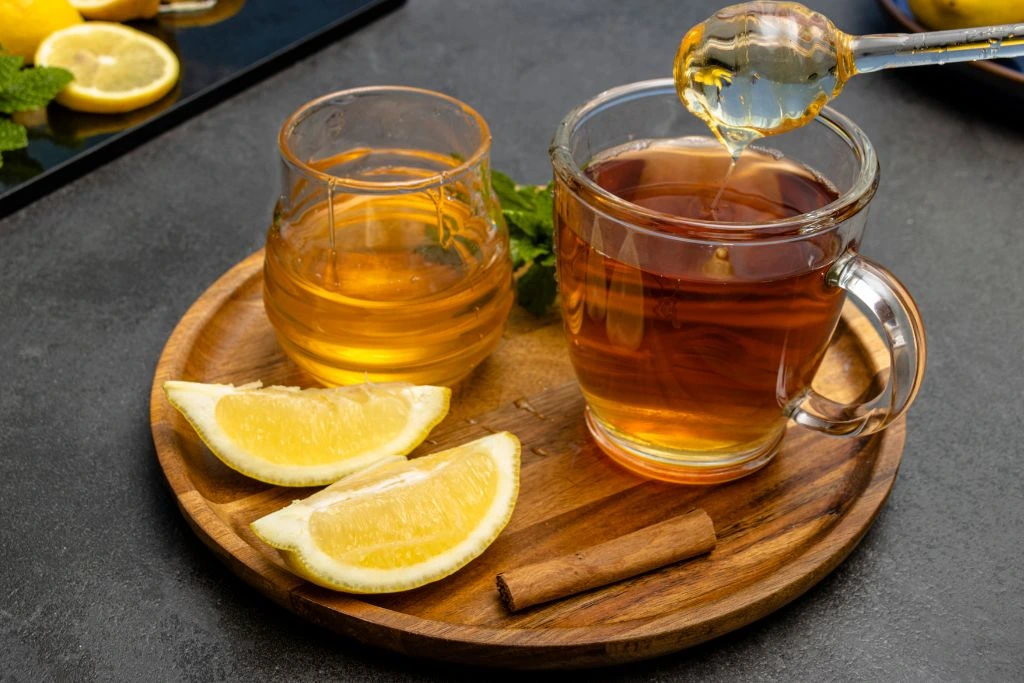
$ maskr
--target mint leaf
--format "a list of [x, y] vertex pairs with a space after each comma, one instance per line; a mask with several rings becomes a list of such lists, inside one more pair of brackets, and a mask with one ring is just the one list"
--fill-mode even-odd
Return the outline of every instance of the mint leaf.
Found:
[[20, 149], [28, 145], [27, 131], [24, 127], [6, 118], [0, 117], [0, 152]]
[[64, 69], [52, 67], [36, 67], [18, 71], [4, 80], [0, 80], [0, 113], [10, 113], [40, 108], [46, 106], [73, 78], [72, 73]]
[[502, 206], [502, 212], [509, 230], [510, 251], [516, 271], [526, 268], [519, 276], [517, 283], [517, 297], [520, 304], [536, 315], [543, 315], [554, 300], [557, 293], [557, 285], [555, 281], [553, 234], [553, 183], [541, 188], [530, 186], [517, 186], [510, 177], [497, 171], [492, 171], [492, 186]]
[[513, 261], [513, 266], [517, 269], [527, 263], [531, 263], [538, 257], [542, 257], [548, 254], [548, 248], [541, 245], [536, 245], [528, 241], [516, 238], [510, 238], [510, 250]]
[[[44, 67], [23, 69], [23, 57], [5, 54], [0, 45], [0, 114], [10, 114], [15, 112], [36, 109], [44, 106], [65, 86], [73, 79], [72, 74], [64, 69]], [[18, 150], [28, 146], [28, 137], [25, 127], [5, 117], [0, 116], [0, 152]], [[3, 157], [0, 153], [0, 169], [3, 165]]]
[[554, 211], [553, 200], [553, 181], [543, 188], [537, 189], [535, 197], [535, 211], [537, 215], [545, 217], [548, 225], [553, 225], [553, 215]]
[[19, 72], [23, 64], [24, 60], [21, 56], [10, 55], [2, 53], [2, 46], [0, 46], [0, 90], [4, 89], [9, 80]]
[[547, 233], [547, 229], [550, 224], [550, 219], [536, 214], [535, 210], [526, 211], [515, 209], [505, 209], [503, 204], [503, 214], [510, 229], [510, 234], [521, 234], [534, 239]]
[[503, 211], [513, 210], [530, 211], [534, 208], [532, 201], [529, 201], [528, 194], [521, 191], [510, 177], [498, 171], [492, 170], [491, 177], [492, 186], [502, 206]]
[[517, 298], [518, 303], [536, 316], [541, 316], [546, 312], [554, 301], [557, 293], [557, 285], [555, 279], [555, 269], [551, 266], [547, 266], [534, 262], [530, 267], [516, 282]]

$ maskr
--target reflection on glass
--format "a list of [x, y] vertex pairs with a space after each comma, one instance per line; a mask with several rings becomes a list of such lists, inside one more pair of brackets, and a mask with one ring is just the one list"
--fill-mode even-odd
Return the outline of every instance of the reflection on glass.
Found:
[[210, 26], [235, 16], [243, 7], [245, 0], [178, 0], [163, 3], [158, 16], [161, 24], [173, 28], [185, 28]]

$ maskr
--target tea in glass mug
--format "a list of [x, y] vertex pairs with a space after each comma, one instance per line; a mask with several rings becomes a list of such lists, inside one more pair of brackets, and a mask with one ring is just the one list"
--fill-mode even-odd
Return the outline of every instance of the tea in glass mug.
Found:
[[[749, 147], [732, 167], [732, 157], [678, 101], [672, 81], [665, 78], [611, 89], [572, 112], [560, 125], [551, 148], [555, 177], [555, 233], [561, 307], [572, 363], [586, 401], [587, 424], [597, 443], [612, 458], [644, 476], [685, 483], [716, 483], [741, 477], [765, 465], [778, 450], [789, 419], [832, 434], [853, 435], [878, 431], [904, 412], [915, 396], [923, 373], [925, 353], [923, 326], [913, 300], [893, 276], [855, 253], [866, 224], [866, 210], [877, 186], [878, 164], [868, 139], [851, 121], [829, 109], [811, 125]], [[892, 369], [887, 390], [870, 402], [853, 406], [837, 404], [811, 390], [811, 383], [833, 335], [848, 293], [877, 318], [891, 349]]]

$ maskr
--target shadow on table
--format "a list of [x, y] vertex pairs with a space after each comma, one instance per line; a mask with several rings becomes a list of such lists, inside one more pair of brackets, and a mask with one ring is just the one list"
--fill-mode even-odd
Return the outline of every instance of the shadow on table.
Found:
[[983, 121], [1019, 135], [1024, 135], [1021, 123], [1024, 118], [1024, 83], [1009, 80], [979, 69], [968, 64], [952, 64], [941, 66], [891, 70], [887, 74], [902, 86], [931, 100], [934, 106], [955, 112], [966, 119]]

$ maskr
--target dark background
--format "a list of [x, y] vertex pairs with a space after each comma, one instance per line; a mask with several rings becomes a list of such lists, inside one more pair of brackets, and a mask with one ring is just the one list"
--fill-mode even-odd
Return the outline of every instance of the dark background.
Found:
[[[405, 84], [437, 89], [467, 101], [486, 117], [494, 133], [494, 165], [524, 182], [545, 182], [550, 174], [545, 148], [557, 121], [572, 107], [609, 86], [669, 74], [676, 44], [686, 29], [718, 7], [718, 2], [410, 0], [405, 7], [1, 221], [0, 223], [0, 680], [479, 680], [490, 674], [385, 654], [319, 630], [270, 603], [230, 574], [190, 532], [163, 480], [149, 434], [148, 395], [158, 352], [181, 314], [222, 272], [261, 245], [277, 188], [275, 134], [284, 117], [302, 103], [330, 90], [368, 84]], [[777, 614], [698, 649], [627, 667], [590, 673], [586, 677], [634, 680], [1019, 680], [1024, 674], [1024, 484], [1019, 473], [1024, 391], [1022, 232], [1024, 198], [1024, 133], [1020, 106], [949, 67], [856, 77], [837, 102], [875, 141], [883, 170], [863, 252], [897, 272], [921, 305], [929, 335], [929, 369], [922, 393], [911, 411], [906, 453], [892, 497], [862, 544], [836, 572]], [[807, 1], [851, 33], [896, 30], [872, 0]]]
[[181, 75], [175, 87], [159, 101], [125, 114], [92, 114], [76, 112], [52, 102], [47, 109], [46, 125], [28, 127], [29, 145], [24, 149], [6, 152], [0, 172], [0, 218], [144, 141], [268, 75], [283, 61], [294, 62], [298, 54], [307, 55], [395, 6], [390, 0], [246, 0], [230, 18], [204, 26], [175, 27], [173, 16], [130, 22], [133, 27], [156, 36], [170, 47], [181, 63]]

